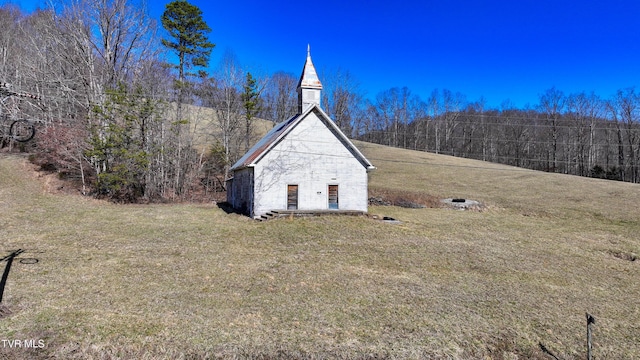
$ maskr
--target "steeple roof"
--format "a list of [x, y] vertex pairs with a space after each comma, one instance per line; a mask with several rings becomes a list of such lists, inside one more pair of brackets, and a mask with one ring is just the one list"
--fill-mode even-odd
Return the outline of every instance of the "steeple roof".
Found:
[[307, 55], [306, 62], [303, 69], [297, 88], [304, 88], [315, 89], [322, 90], [322, 85], [320, 81], [315, 68], [312, 62], [310, 52], [310, 45], [308, 45]]

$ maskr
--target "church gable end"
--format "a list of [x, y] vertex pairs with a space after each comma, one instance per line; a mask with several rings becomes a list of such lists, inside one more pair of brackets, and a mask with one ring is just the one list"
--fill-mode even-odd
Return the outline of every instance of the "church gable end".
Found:
[[368, 171], [375, 168], [351, 142], [320, 107], [320, 100], [322, 87], [311, 59], [308, 47], [307, 57], [298, 86], [298, 96], [299, 114], [278, 124], [237, 162], [230, 168], [234, 178], [229, 180], [228, 195], [229, 203], [254, 217], [258, 217], [272, 210], [285, 210], [289, 209], [334, 211], [345, 210], [366, 212], [368, 203]]

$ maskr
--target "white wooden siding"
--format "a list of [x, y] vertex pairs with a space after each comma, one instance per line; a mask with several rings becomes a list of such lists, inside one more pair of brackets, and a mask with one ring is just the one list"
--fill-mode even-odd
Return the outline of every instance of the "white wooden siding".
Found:
[[339, 185], [339, 200], [340, 210], [350, 210], [367, 211], [367, 170], [312, 111], [279, 143], [272, 148], [254, 167], [254, 177], [253, 216], [259, 216], [270, 210], [287, 209], [287, 184], [298, 184], [298, 210], [313, 210], [328, 209], [328, 185]]

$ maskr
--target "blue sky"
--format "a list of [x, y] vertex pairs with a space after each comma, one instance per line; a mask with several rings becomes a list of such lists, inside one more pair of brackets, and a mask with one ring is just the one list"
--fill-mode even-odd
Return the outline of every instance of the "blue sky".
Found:
[[[394, 87], [408, 87], [412, 93], [426, 99], [434, 89], [447, 89], [464, 94], [470, 102], [484, 97], [489, 107], [499, 107], [506, 99], [521, 108], [527, 105], [535, 106], [541, 93], [554, 86], [565, 93], [592, 92], [606, 98], [623, 88], [640, 85], [640, 1], [605, 0], [601, 1], [525, 0], [497, 1], [355, 1], [337, 0], [315, 1], [259, 1], [245, 0], [223, 1], [190, 0], [202, 9], [205, 20], [212, 29], [209, 39], [217, 45], [212, 54], [211, 67], [215, 67], [224, 53], [232, 51], [245, 69], [258, 74], [272, 73], [280, 70], [299, 75], [305, 60], [307, 44], [311, 45], [313, 61], [320, 74], [340, 69], [349, 71], [367, 97], [372, 98], [381, 91]], [[149, 1], [149, 11], [152, 18], [159, 19], [168, 1]], [[16, 1], [28, 12], [43, 0]]]

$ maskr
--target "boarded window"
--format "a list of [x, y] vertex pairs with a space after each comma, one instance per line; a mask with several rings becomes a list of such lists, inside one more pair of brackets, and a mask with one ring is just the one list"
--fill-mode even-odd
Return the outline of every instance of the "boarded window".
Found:
[[339, 204], [338, 206], [339, 201], [338, 194], [338, 185], [329, 185], [328, 190], [328, 199], [329, 209], [339, 209]]
[[287, 209], [290, 210], [297, 210], [298, 208], [298, 185], [288, 185], [287, 192]]

